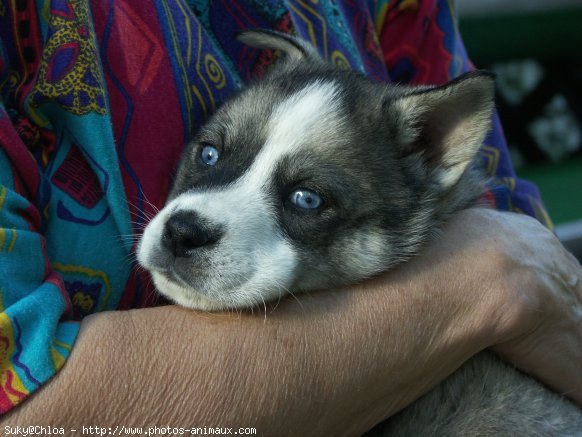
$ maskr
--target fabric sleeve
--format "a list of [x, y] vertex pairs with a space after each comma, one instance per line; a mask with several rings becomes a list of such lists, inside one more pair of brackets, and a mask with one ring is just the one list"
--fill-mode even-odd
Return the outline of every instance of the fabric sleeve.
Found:
[[[74, 342], [82, 319], [89, 314], [119, 308], [134, 261], [130, 255], [134, 237], [120, 167], [120, 159], [131, 170], [124, 143], [116, 148], [107, 89], [102, 68], [101, 52], [88, 1], [63, 4], [52, 2], [44, 10], [32, 2], [11, 3], [0, 17], [0, 94], [3, 104], [0, 114], [0, 279], [1, 341], [0, 412], [6, 412], [43, 384], [62, 367]], [[129, 301], [134, 308], [139, 305], [137, 287], [129, 284]], [[115, 99], [116, 107], [129, 117], [133, 112]], [[118, 55], [116, 67], [125, 62], [125, 57]]]
[[63, 364], [69, 353], [79, 328], [79, 323], [67, 320], [71, 305], [61, 277], [52, 270], [45, 248], [45, 241], [40, 231], [41, 223], [40, 214], [33, 201], [38, 192], [40, 176], [34, 159], [17, 134], [4, 107], [0, 106], [0, 353], [0, 414], [6, 413], [54, 375]]

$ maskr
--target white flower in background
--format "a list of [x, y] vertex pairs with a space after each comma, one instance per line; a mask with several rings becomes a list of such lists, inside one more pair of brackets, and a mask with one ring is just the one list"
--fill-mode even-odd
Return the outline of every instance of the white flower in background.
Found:
[[544, 75], [544, 71], [541, 65], [533, 59], [526, 59], [524, 60], [493, 64], [492, 69], [497, 76], [496, 81], [499, 92], [508, 103], [512, 105], [519, 105], [527, 95], [531, 93], [541, 81]]
[[556, 94], [552, 100], [544, 107], [544, 116], [537, 118], [530, 123], [528, 127], [528, 132], [536, 141], [540, 149], [546, 153], [552, 161], [557, 161], [570, 154], [580, 149], [582, 141], [582, 131], [578, 122], [573, 113], [568, 106], [568, 102], [564, 96], [560, 94]]

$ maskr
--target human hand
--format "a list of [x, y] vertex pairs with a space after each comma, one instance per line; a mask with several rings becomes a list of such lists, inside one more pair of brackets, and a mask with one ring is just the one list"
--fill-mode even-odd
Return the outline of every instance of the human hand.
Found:
[[491, 344], [491, 349], [507, 361], [539, 379], [544, 383], [582, 405], [582, 269], [579, 263], [562, 245], [550, 231], [533, 218], [523, 215], [482, 208], [474, 208], [459, 213], [445, 226], [443, 238], [429, 245], [421, 257], [447, 257], [443, 273], [447, 274], [474, 298], [474, 289], [489, 295], [491, 300], [481, 299], [480, 304], [491, 302], [486, 313], [496, 322], [496, 327], [490, 335], [495, 344]]
[[576, 258], [566, 250], [554, 235], [537, 221], [527, 216], [490, 210], [474, 210], [464, 213], [473, 217], [475, 226], [483, 226], [480, 220], [494, 219], [497, 227], [492, 234], [494, 247], [488, 255], [498, 267], [504, 289], [517, 312], [512, 312], [513, 322], [508, 339], [492, 347], [493, 351], [522, 370], [533, 375], [552, 388], [582, 405], [582, 268]]

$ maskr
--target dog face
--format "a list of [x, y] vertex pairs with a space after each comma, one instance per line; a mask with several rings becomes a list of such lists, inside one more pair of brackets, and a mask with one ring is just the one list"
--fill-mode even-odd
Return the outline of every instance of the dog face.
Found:
[[138, 261], [149, 270], [159, 291], [182, 306], [209, 310], [250, 307], [286, 294], [341, 285], [374, 275], [411, 256], [448, 216], [472, 203], [480, 191], [479, 179], [469, 166], [487, 132], [492, 111], [493, 83], [490, 74], [472, 73], [438, 88], [408, 88], [376, 84], [353, 72], [339, 69], [320, 60], [314, 48], [303, 41], [271, 31], [247, 31], [238, 38], [255, 47], [280, 49], [288, 58], [261, 82], [253, 84], [220, 108], [197, 135], [184, 154], [167, 204], [146, 228], [138, 249]]

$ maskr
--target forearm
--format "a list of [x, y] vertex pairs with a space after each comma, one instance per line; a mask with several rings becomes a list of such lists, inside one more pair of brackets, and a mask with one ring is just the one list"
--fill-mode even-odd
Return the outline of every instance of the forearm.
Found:
[[87, 318], [68, 363], [52, 382], [11, 414], [1, 425], [49, 424], [67, 426], [97, 425], [254, 426], [263, 435], [348, 435], [359, 434], [410, 403], [458, 368], [467, 358], [486, 347], [497, 345], [497, 351], [580, 403], [581, 327], [582, 269], [551, 234], [534, 221], [512, 214], [478, 209], [463, 212], [446, 226], [442, 238], [428, 245], [421, 255], [389, 273], [344, 290], [318, 293], [281, 303], [276, 310], [256, 311], [254, 315], [196, 313], [173, 307], [100, 314]]
[[[431, 281], [416, 280], [410, 285], [407, 278], [393, 275], [368, 282], [354, 290], [322, 294], [296, 302], [288, 302], [271, 314], [240, 315], [197, 314], [175, 307], [168, 307], [98, 315], [86, 321], [68, 364], [52, 382], [8, 417], [5, 424], [99, 425], [249, 426], [256, 427], [262, 435], [301, 434], [357, 434], [405, 406], [453, 371], [467, 358], [490, 344], [484, 329], [485, 316], [459, 307], [455, 317], [445, 317], [424, 297]], [[453, 308], [458, 303], [442, 302], [442, 308]]]

